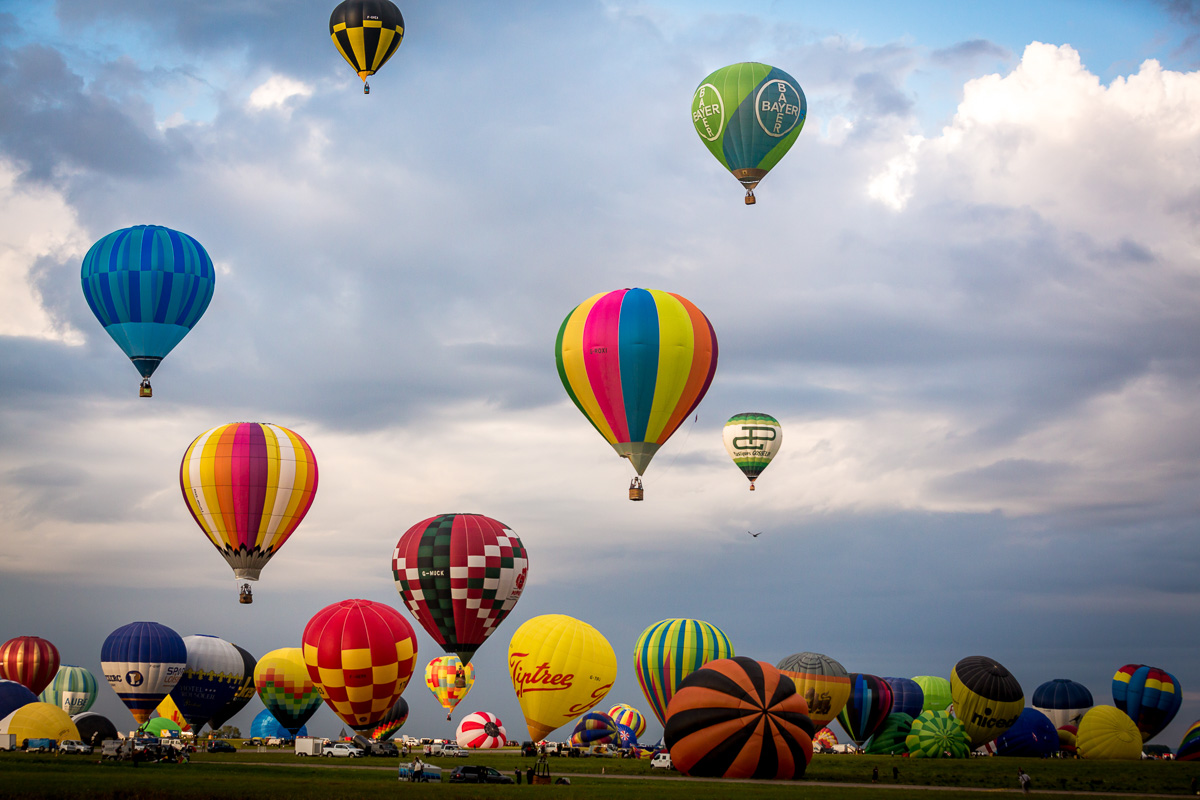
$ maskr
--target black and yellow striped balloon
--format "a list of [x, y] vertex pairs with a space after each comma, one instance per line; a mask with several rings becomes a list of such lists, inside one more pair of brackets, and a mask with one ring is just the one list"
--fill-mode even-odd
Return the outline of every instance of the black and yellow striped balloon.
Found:
[[389, 0], [344, 0], [332, 12], [329, 24], [331, 38], [340, 53], [364, 81], [382, 67], [394, 53], [402, 41], [404, 33], [404, 19], [398, 7]]

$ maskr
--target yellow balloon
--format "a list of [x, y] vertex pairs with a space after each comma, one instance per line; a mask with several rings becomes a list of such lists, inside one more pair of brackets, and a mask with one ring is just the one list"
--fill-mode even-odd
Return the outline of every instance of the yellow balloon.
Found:
[[519, 627], [510, 640], [508, 658], [511, 679], [532, 741], [544, 740], [548, 734], [596, 706], [609, 693], [617, 674], [617, 658], [610, 644], [596, 629], [584, 622], [565, 615], [543, 615], [529, 620]]
[[175, 702], [168, 694], [159, 704], [155, 710], [159, 716], [170, 720], [180, 726], [180, 729], [185, 732], [190, 732], [191, 728], [179, 710]]
[[1124, 712], [1112, 706], [1098, 705], [1087, 711], [1079, 722], [1076, 743], [1078, 755], [1082, 758], [1097, 760], [1140, 760], [1143, 744], [1142, 736], [1133, 720]]
[[43, 702], [33, 702], [20, 707], [0, 721], [0, 733], [14, 734], [17, 747], [26, 739], [39, 739], [44, 738], [59, 741], [66, 739], [78, 740], [80, 735], [70, 716], [59, 707]]

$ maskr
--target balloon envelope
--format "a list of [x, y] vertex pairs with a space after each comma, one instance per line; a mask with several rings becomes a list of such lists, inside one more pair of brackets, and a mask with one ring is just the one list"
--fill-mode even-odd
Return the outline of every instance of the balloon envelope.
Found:
[[506, 731], [500, 719], [493, 714], [486, 712], [475, 712], [466, 716], [459, 725], [456, 731], [456, 740], [460, 747], [472, 749], [494, 749], [502, 747], [507, 743]]
[[710, 322], [698, 308], [682, 296], [664, 291], [635, 288], [596, 294], [573, 309], [564, 319], [556, 340], [556, 361], [560, 379], [571, 400], [609, 444], [642, 475], [656, 452], [700, 403], [714, 376], [718, 358], [717, 340]]
[[1141, 758], [1143, 743], [1142, 735], [1133, 720], [1124, 712], [1112, 706], [1098, 705], [1086, 712], [1079, 723], [1076, 738], [1077, 751], [1080, 758], [1098, 760], [1137, 760]]
[[803, 127], [807, 111], [806, 98], [798, 82], [784, 71], [765, 64], [750, 62], [735, 64], [719, 69], [706, 77], [693, 94], [692, 115], [695, 130], [709, 151], [748, 191], [753, 189], [790, 149]]
[[297, 732], [293, 733], [285, 726], [276, 719], [268, 709], [264, 708], [251, 722], [250, 731], [250, 737], [261, 739], [277, 738], [285, 740], [308, 735], [306, 726], [301, 726]]
[[15, 681], [0, 678], [0, 719], [21, 707], [30, 703], [39, 702], [38, 697], [25, 686]]
[[820, 747], [823, 748], [831, 748], [838, 744], [838, 740], [836, 735], [832, 730], [827, 727], [823, 727], [817, 731], [813, 738], [814, 748]]
[[801, 652], [784, 658], [775, 666], [793, 680], [808, 705], [810, 718], [817, 727], [827, 726], [843, 709], [850, 695], [851, 689], [849, 674], [839, 662], [823, 654], [808, 652]]
[[398, 7], [389, 0], [344, 0], [332, 11], [329, 23], [330, 35], [335, 46], [343, 57], [364, 80], [382, 67], [400, 45], [404, 35], [404, 19]]
[[63, 665], [49, 684], [39, 696], [38, 700], [64, 709], [70, 716], [89, 711], [98, 694], [98, 685], [95, 677], [90, 671], [83, 667], [72, 665]]
[[198, 436], [186, 450], [180, 467], [180, 483], [185, 501], [194, 520], [233, 570], [236, 579], [257, 580], [263, 567], [296, 530], [311, 506], [317, 489], [318, 473], [315, 456], [306, 441], [296, 433], [279, 425], [256, 423], [231, 423], [214, 428]]
[[914, 717], [905, 712], [893, 712], [887, 716], [875, 731], [866, 745], [865, 750], [868, 754], [889, 755], [903, 754], [908, 752], [906, 740], [911, 731]]
[[303, 652], [310, 676], [325, 702], [348, 725], [358, 731], [368, 730], [387, 714], [406, 687], [414, 671], [418, 648], [413, 628], [396, 610], [384, 604], [362, 599], [351, 599], [329, 605], [311, 618], [303, 632]]
[[34, 702], [16, 709], [0, 721], [0, 734], [14, 734], [18, 747], [26, 739], [34, 739], [45, 738], [60, 741], [67, 739], [78, 740], [80, 736], [78, 730], [68, 714], [60, 708], [41, 702]]
[[617, 658], [609, 642], [591, 625], [566, 615], [551, 614], [532, 618], [519, 627], [510, 640], [508, 654], [510, 677], [525, 719], [532, 741], [541, 741], [551, 732], [599, 704], [610, 690], [617, 674]]
[[885, 677], [884, 681], [891, 687], [893, 696], [892, 713], [903, 713], [912, 718], [920, 714], [924, 705], [924, 694], [919, 684], [909, 678], [895, 677]]
[[243, 679], [234, 697], [218, 710], [210, 720], [209, 725], [213, 730], [217, 730], [243, 709], [256, 694], [254, 675], [257, 662], [254, 656], [240, 646], [234, 644], [235, 648], [242, 657], [243, 665]]
[[294, 736], [319, 708], [322, 702], [321, 696], [310, 676], [301, 648], [280, 648], [264, 655], [256, 664], [254, 678], [257, 693], [268, 711]]
[[624, 725], [632, 731], [635, 737], [639, 737], [646, 731], [646, 721], [644, 716], [638, 709], [628, 704], [620, 703], [611, 707], [607, 713], [619, 725]]
[[1015, 723], [1024, 707], [1024, 697], [1020, 684], [1010, 672], [995, 660], [981, 656], [972, 656], [963, 659], [956, 664], [951, 677], [951, 690], [956, 718], [962, 721], [970, 739], [972, 749], [991, 741], [1003, 733]]
[[772, 665], [744, 657], [711, 661], [686, 677], [669, 703], [664, 738], [675, 767], [683, 774], [702, 777], [778, 779], [788, 780], [802, 777], [812, 757], [814, 727], [806, 713], [807, 707], [792, 681]]
[[962, 721], [952, 716], [947, 711], [923, 711], [913, 722], [911, 730], [906, 742], [911, 757], [921, 757], [940, 758], [944, 757], [967, 758], [971, 749], [968, 735]]
[[160, 717], [168, 719], [177, 724], [183, 732], [191, 732], [192, 728], [169, 694], [159, 703], [154, 712]]
[[1200, 760], [1200, 719], [1191, 725], [1186, 731], [1176, 752], [1176, 760], [1187, 761]]
[[687, 675], [710, 661], [734, 657], [733, 647], [724, 632], [707, 622], [690, 619], [664, 619], [652, 625], [642, 632], [635, 645], [634, 666], [638, 681], [647, 700], [659, 721], [665, 725], [666, 709], [672, 696]]
[[463, 664], [457, 655], [450, 654], [434, 658], [427, 665], [425, 671], [425, 683], [448, 713], [452, 713], [457, 704], [469, 693], [474, 683], [475, 670], [472, 664]]
[[41, 693], [51, 682], [58, 672], [60, 660], [57, 648], [48, 640], [35, 636], [19, 636], [6, 641], [0, 648], [0, 679], [11, 680], [23, 685], [36, 695]]
[[187, 234], [157, 225], [139, 225], [115, 231], [102, 238], [91, 247], [83, 260], [81, 278], [83, 292], [91, 310], [103, 327], [145, 378], [149, 378], [163, 359], [192, 329], [207, 309], [215, 288], [215, 272], [211, 258], [200, 243]]
[[162, 738], [168, 737], [172, 734], [177, 735], [182, 732], [182, 727], [176, 722], [170, 719], [163, 717], [156, 717], [143, 724], [140, 729], [148, 734]]
[[736, 465], [748, 477], [752, 489], [757, 478], [766, 468], [780, 448], [782, 441], [782, 431], [780, 423], [772, 416], [760, 413], [741, 413], [733, 416], [725, 424], [723, 431], [723, 442], [728, 453]]
[[76, 725], [81, 741], [94, 747], [99, 746], [105, 739], [118, 739], [118, 732], [114, 724], [107, 717], [91, 711], [72, 716], [72, 722]]
[[1182, 704], [1182, 690], [1177, 679], [1166, 671], [1145, 665], [1129, 664], [1117, 671], [1113, 678], [1112, 689], [1115, 705], [1132, 719], [1142, 736], [1143, 742], [1148, 742], [1164, 729], [1173, 719]]
[[371, 733], [371, 738], [377, 741], [388, 741], [405, 723], [409, 714], [409, 706], [404, 698], [400, 697], [393, 705], [391, 710], [379, 720]]
[[137, 722], [146, 723], [157, 704], [175, 688], [187, 664], [187, 649], [181, 636], [172, 629], [160, 623], [141, 621], [125, 625], [112, 632], [103, 643], [101, 653], [101, 667], [109, 684], [127, 707]]
[[242, 655], [231, 643], [214, 636], [201, 634], [185, 637], [184, 642], [187, 649], [187, 664], [182, 676], [170, 695], [184, 719], [198, 733], [203, 726], [236, 695], [243, 682], [245, 666]]
[[861, 746], [877, 729], [891, 711], [893, 699], [890, 685], [879, 677], [867, 674], [851, 673], [849, 677], [851, 689], [847, 703], [837, 717], [838, 721], [857, 746]]
[[1082, 715], [1094, 704], [1092, 695], [1085, 685], [1067, 679], [1054, 679], [1038, 686], [1033, 693], [1032, 706], [1047, 716], [1057, 729], [1070, 724], [1077, 724]]
[[578, 720], [571, 737], [572, 743], [578, 745], [587, 745], [615, 743], [618, 734], [617, 724], [609, 715], [602, 712], [593, 711], [585, 714]]
[[922, 689], [923, 697], [922, 710], [945, 711], [952, 703], [950, 680], [937, 676], [917, 676], [912, 679]]
[[414, 617], [446, 653], [456, 653], [464, 665], [509, 614], [521, 596], [527, 579], [528, 555], [519, 537], [503, 523], [480, 514], [444, 514], [418, 522], [400, 538], [393, 554], [392, 568], [397, 590]]
[[1034, 708], [1025, 708], [1019, 716], [1016, 723], [991, 743], [996, 756], [1046, 758], [1059, 750], [1058, 730], [1045, 714]]

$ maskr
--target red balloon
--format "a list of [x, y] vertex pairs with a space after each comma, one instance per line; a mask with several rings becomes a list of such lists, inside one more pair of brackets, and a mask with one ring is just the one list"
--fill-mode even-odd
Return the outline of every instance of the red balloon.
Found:
[[359, 731], [369, 730], [391, 710], [407, 685], [415, 667], [418, 647], [413, 629], [398, 611], [384, 604], [362, 599], [352, 599], [333, 604], [321, 610], [306, 625], [302, 636], [304, 658], [310, 677], [324, 700], [347, 725]]
[[0, 678], [14, 681], [25, 686], [36, 695], [40, 694], [53, 680], [59, 669], [60, 659], [58, 649], [50, 641], [34, 636], [20, 636], [9, 640], [0, 646]]

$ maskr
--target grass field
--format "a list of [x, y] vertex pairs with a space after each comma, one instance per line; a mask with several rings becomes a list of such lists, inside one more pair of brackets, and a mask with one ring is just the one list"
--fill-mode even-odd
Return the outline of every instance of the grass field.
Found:
[[[506, 798], [531, 791], [551, 791], [589, 800], [647, 797], [681, 800], [736, 797], [752, 800], [794, 797], [801, 788], [807, 800], [871, 797], [893, 800], [929, 796], [927, 787], [964, 788], [937, 792], [938, 799], [978, 798], [977, 789], [1017, 791], [1016, 768], [1022, 767], [1034, 777], [1033, 792], [1050, 791], [1189, 795], [1192, 778], [1200, 780], [1200, 764], [1169, 762], [1108, 762], [987, 758], [954, 761], [901, 759], [882, 756], [816, 756], [803, 781], [795, 784], [680, 780], [676, 773], [651, 772], [647, 761], [551, 758], [552, 774], [572, 776], [571, 787], [413, 785], [396, 781], [397, 759], [303, 759], [286, 752], [243, 752], [225, 755], [197, 754], [189, 765], [97, 763], [97, 758], [0, 753], [0, 798], [142, 798], [152, 800], [171, 798], [238, 798], [335, 800], [376, 796], [381, 792], [403, 792], [405, 797]], [[486, 764], [508, 774], [533, 762], [512, 752], [467, 758], [427, 759], [448, 770], [457, 764]], [[879, 766], [880, 785], [870, 785], [871, 770]], [[892, 780], [892, 766], [900, 768], [899, 780]], [[608, 777], [587, 777], [603, 769]]]

